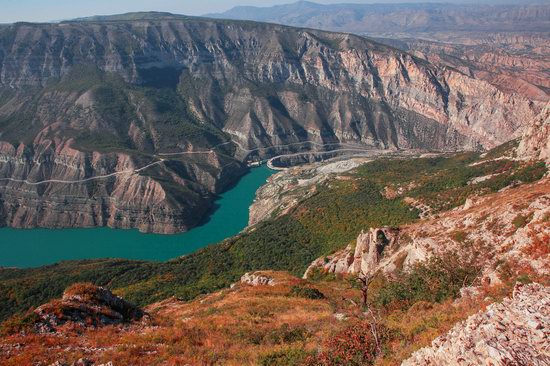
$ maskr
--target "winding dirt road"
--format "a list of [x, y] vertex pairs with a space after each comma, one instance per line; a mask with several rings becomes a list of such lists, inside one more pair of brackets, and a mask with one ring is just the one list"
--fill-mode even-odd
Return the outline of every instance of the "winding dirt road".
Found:
[[245, 149], [239, 142], [233, 141], [228, 141], [217, 145], [208, 150], [200, 151], [187, 151], [171, 153], [156, 153], [159, 160], [148, 164], [140, 168], [123, 170], [104, 175], [95, 176], [83, 179], [70, 181], [66, 180], [50, 179], [36, 182], [32, 182], [27, 180], [21, 180], [13, 178], [0, 178], [0, 181], [8, 181], [27, 184], [33, 186], [50, 183], [71, 184], [78, 184], [96, 180], [109, 178], [115, 176], [127, 174], [137, 174], [155, 165], [163, 164], [167, 160], [161, 157], [201, 154], [210, 154], [217, 148], [221, 146], [233, 143], [242, 151], [248, 154], [257, 151], [285, 147], [304, 145], [311, 145], [321, 147], [332, 146], [336, 145], [341, 146], [347, 146], [351, 148], [338, 149], [327, 151], [317, 151], [319, 152], [310, 151], [279, 155], [271, 158], [267, 161], [267, 165], [270, 169], [277, 170], [285, 170], [286, 168], [276, 167], [272, 165], [273, 160], [285, 157], [316, 154], [323, 155], [341, 151], [366, 152], [373, 152], [377, 150], [364, 148], [360, 148], [356, 145], [341, 143], [329, 143], [325, 144], [309, 141], [300, 142], [288, 144], [276, 145], [252, 149]]

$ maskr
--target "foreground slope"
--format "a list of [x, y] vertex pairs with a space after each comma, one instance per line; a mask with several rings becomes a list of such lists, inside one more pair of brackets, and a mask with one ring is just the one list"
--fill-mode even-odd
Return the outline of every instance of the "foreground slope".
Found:
[[[98, 314], [115, 312], [102, 304], [99, 312], [88, 315], [78, 308], [78, 316], [53, 327], [44, 327], [45, 309], [67, 309], [65, 298], [78, 295], [79, 288], [86, 288], [87, 294], [95, 291], [92, 285], [74, 285], [61, 301], [56, 300], [39, 308], [36, 315], [27, 317], [24, 325], [13, 323], [9, 335], [0, 338], [0, 360], [6, 365], [34, 364], [91, 365], [125, 364], [140, 365], [163, 364], [284, 365], [397, 365], [419, 347], [426, 346], [436, 337], [432, 347], [418, 351], [403, 364], [410, 365], [446, 365], [450, 356], [459, 366], [479, 359], [464, 342], [475, 342], [475, 350], [496, 362], [507, 360], [532, 365], [544, 365], [544, 332], [548, 325], [547, 303], [549, 288], [537, 284], [515, 287], [512, 299], [504, 299], [503, 303], [490, 305], [485, 313], [473, 314], [509, 293], [511, 284], [498, 287], [486, 287], [471, 295], [465, 292], [463, 296], [455, 294], [438, 301], [420, 301], [409, 307], [381, 306], [377, 300], [387, 284], [378, 289], [373, 288], [371, 308], [367, 312], [359, 306], [360, 290], [353, 287], [353, 280], [305, 281], [281, 272], [264, 271], [247, 274], [230, 288], [187, 302], [172, 297], [145, 308], [146, 318], [115, 321], [94, 322]], [[96, 300], [79, 300], [81, 309], [91, 309]], [[466, 322], [451, 329], [452, 325], [467, 318]], [[385, 352], [375, 350], [378, 341]], [[498, 351], [492, 349], [496, 340], [499, 344]], [[54, 315], [48, 318], [47, 324], [58, 317]], [[503, 334], [508, 338], [506, 342], [501, 341]], [[443, 336], [450, 329], [450, 336]], [[106, 291], [96, 287], [97, 292]]]
[[[4, 321], [1, 326], [0, 359], [6, 365], [58, 362], [69, 365], [184, 363], [243, 365], [396, 365], [408, 359], [409, 364], [446, 364], [449, 358], [476, 360], [466, 347], [456, 347], [456, 340], [475, 343], [476, 349], [496, 362], [518, 362], [522, 364], [544, 364], [547, 292], [549, 283], [550, 185], [546, 163], [538, 159], [545, 147], [543, 119], [537, 131], [527, 131], [518, 148], [515, 141], [483, 154], [467, 153], [435, 157], [384, 159], [358, 165], [332, 162], [282, 172], [272, 178], [271, 185], [288, 184], [283, 195], [311, 190], [296, 201], [280, 200], [286, 208], [258, 216], [259, 221], [241, 235], [166, 264], [112, 260], [68, 262], [31, 270], [0, 269], [0, 298]], [[66, 286], [87, 280], [113, 289], [118, 294], [146, 306], [145, 312], [92, 284], [74, 285], [58, 300]], [[508, 324], [510, 333], [495, 352], [491, 339], [501, 336], [500, 323]], [[372, 276], [364, 305], [365, 290], [356, 279], [366, 274]], [[282, 193], [276, 189], [263, 191], [261, 201]], [[355, 244], [355, 252], [342, 261], [336, 258]], [[308, 270], [308, 279], [298, 279], [312, 260], [316, 268]], [[527, 350], [522, 344], [525, 338], [534, 341]], [[342, 272], [343, 264], [360, 270]], [[260, 269], [287, 270], [294, 274], [266, 271]], [[528, 308], [529, 323], [520, 315]], [[461, 321], [472, 331], [465, 334]], [[515, 283], [539, 283], [522, 287]], [[322, 253], [326, 260], [313, 260]], [[499, 334], [487, 331], [497, 326]], [[294, 174], [302, 179], [284, 177]]]
[[450, 68], [435, 66], [403, 52], [357, 36], [259, 23], [192, 18], [161, 13], [140, 13], [51, 24], [19, 23], [0, 28], [0, 225], [19, 227], [58, 227], [107, 226], [165, 233], [184, 231], [196, 224], [208, 211], [215, 196], [237, 180], [245, 171], [245, 160], [307, 150], [344, 149], [407, 149], [452, 150], [488, 148], [518, 136], [541, 108], [541, 104], [503, 91]]
[[494, 364], [511, 364], [541, 366], [550, 363], [550, 358], [546, 333], [550, 325], [550, 288], [539, 285], [519, 285], [514, 290], [513, 297], [505, 300], [500, 304], [490, 305], [485, 312], [474, 315], [456, 326], [446, 335], [435, 340], [431, 348], [426, 348], [414, 353], [412, 357], [403, 362], [402, 366], [440, 365], [444, 364], [455, 365], [478, 364], [490, 362]]

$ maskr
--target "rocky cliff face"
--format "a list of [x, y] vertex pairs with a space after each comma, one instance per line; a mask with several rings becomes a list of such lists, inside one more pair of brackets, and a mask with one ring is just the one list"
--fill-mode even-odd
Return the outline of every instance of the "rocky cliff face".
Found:
[[522, 285], [518, 284], [514, 290], [513, 298], [506, 298], [503, 302], [490, 305], [485, 312], [481, 312], [458, 324], [446, 334], [434, 340], [431, 347], [424, 348], [416, 352], [408, 359], [403, 362], [402, 366], [447, 365], [524, 365], [540, 366], [550, 364], [550, 357], [547, 352], [547, 336], [550, 325], [550, 288], [538, 284]]
[[550, 81], [546, 71], [550, 65], [550, 40], [547, 33], [523, 33], [518, 28], [518, 32], [506, 33], [476, 32], [466, 32], [457, 34], [452, 32], [431, 34], [425, 33], [417, 35], [418, 38], [380, 39], [381, 42], [407, 51], [434, 64], [451, 67], [475, 78], [485, 80], [505, 92], [521, 94], [531, 99], [544, 102], [550, 99], [548, 92]]
[[432, 63], [449, 66], [475, 78], [485, 80], [505, 91], [519, 93], [537, 100], [548, 101], [548, 30], [550, 26], [548, 20], [550, 9], [548, 5], [478, 5], [474, 8], [470, 6], [447, 4], [343, 4], [323, 5], [301, 1], [297, 3], [269, 8], [237, 7], [224, 13], [212, 16], [233, 19], [246, 19], [360, 34], [372, 37], [381, 37], [380, 42], [405, 50]]
[[[0, 178], [0, 224], [19, 228], [32, 227], [86, 227], [107, 226], [115, 228], [136, 228], [144, 232], [173, 233], [186, 230], [198, 221], [209, 210], [213, 196], [227, 180], [235, 179], [242, 169], [238, 164], [233, 172], [220, 168], [215, 157], [213, 163], [214, 172], [201, 172], [199, 167], [190, 164], [188, 171], [199, 170], [197, 175], [191, 180], [163, 161], [147, 161], [122, 153], [83, 152], [67, 147], [70, 142], [54, 149], [51, 142], [29, 147], [22, 144], [16, 148], [8, 143], [1, 144], [0, 170], [4, 178]], [[170, 185], [170, 181], [177, 182], [180, 186]], [[167, 177], [158, 180], [154, 176]]]
[[338, 148], [346, 144], [363, 148], [456, 150], [489, 147], [519, 135], [527, 122], [540, 112], [540, 105], [519, 96], [501, 92], [493, 86], [453, 70], [437, 67], [403, 52], [355, 36], [256, 23], [203, 20], [159, 14], [136, 15], [54, 24], [16, 24], [0, 28], [0, 139], [3, 145], [0, 160], [0, 224], [22, 227], [39, 226], [88, 226], [137, 227], [142, 230], [168, 233], [184, 230], [195, 224], [208, 209], [213, 197], [244, 172], [241, 162], [251, 157], [268, 157], [287, 152]]
[[475, 80], [455, 71], [439, 69], [406, 54], [356, 36], [313, 31], [263, 24], [168, 18], [152, 20], [81, 22], [50, 25], [16, 24], [1, 32], [2, 43], [0, 83], [7, 86], [41, 85], [67, 74], [75, 64], [91, 64], [104, 71], [118, 73], [128, 82], [157, 86], [174, 86], [181, 82], [192, 111], [202, 119], [220, 127], [244, 146], [253, 148], [307, 140], [322, 142], [352, 142], [383, 147], [452, 149], [475, 146], [479, 143], [489, 146], [503, 142], [520, 127], [522, 118], [532, 115], [539, 110], [526, 100], [500, 93], [488, 84]]
[[539, 116], [535, 120], [533, 124], [529, 127], [523, 136], [518, 147], [517, 152], [518, 156], [523, 159], [537, 159], [544, 160], [548, 163], [550, 163], [550, 103], [548, 103]]
[[0, 224], [16, 227], [84, 227], [107, 226], [117, 228], [137, 228], [143, 232], [173, 233], [187, 230], [198, 222], [208, 211], [216, 194], [222, 191], [244, 173], [245, 169], [242, 163], [230, 157], [231, 149], [223, 134], [201, 126], [185, 113], [176, 92], [138, 88], [118, 80], [105, 79], [106, 75], [95, 69], [86, 67], [71, 71], [63, 80], [47, 88], [39, 88], [33, 91], [18, 89], [10, 93], [0, 110], [0, 158]]

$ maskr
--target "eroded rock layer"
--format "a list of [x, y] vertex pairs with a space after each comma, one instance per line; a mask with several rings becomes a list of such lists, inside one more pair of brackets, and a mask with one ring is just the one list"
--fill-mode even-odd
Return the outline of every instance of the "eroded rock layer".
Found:
[[244, 173], [243, 160], [314, 150], [353, 149], [421, 149], [454, 150], [490, 147], [518, 136], [540, 110], [542, 105], [517, 95], [503, 92], [486, 82], [477, 80], [458, 71], [434, 65], [403, 52], [357, 36], [247, 22], [209, 20], [153, 13], [49, 24], [18, 23], [0, 28], [0, 225], [23, 227], [111, 226], [166, 233], [182, 231], [196, 224], [211, 206], [213, 198]]

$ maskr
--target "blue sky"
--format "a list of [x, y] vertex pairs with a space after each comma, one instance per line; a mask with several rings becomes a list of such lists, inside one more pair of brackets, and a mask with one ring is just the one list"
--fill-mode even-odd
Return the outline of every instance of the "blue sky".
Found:
[[[191, 15], [199, 15], [211, 12], [220, 12], [238, 5], [246, 5], [267, 6], [294, 2], [294, 0], [0, 0], [0, 23], [9, 23], [17, 21], [45, 21], [69, 19], [82, 16], [115, 14], [134, 11], [145, 11], [150, 10], [163, 11]], [[335, 3], [342, 2], [369, 3], [376, 2], [380, 3], [395, 2], [419, 2], [419, 0], [343, 0], [317, 0], [318, 3]], [[476, 3], [496, 1], [502, 1], [510, 3], [524, 3], [528, 0], [422, 0], [422, 2], [472, 2]]]

